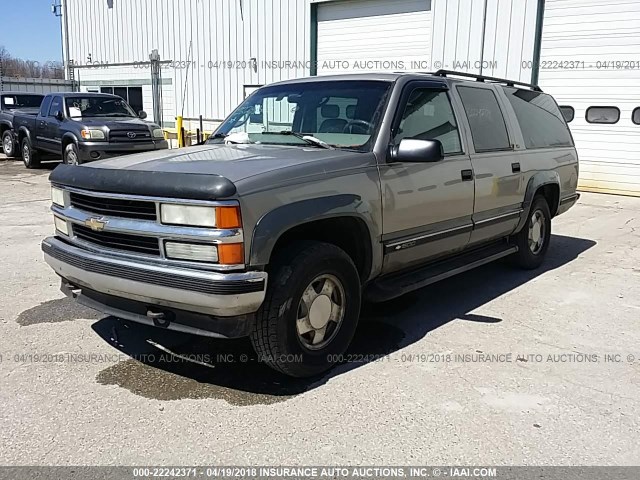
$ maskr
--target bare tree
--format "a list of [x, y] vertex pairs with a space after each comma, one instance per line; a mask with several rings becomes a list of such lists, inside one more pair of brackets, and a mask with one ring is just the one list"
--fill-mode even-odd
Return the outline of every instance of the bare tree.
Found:
[[64, 79], [64, 70], [61, 62], [49, 61], [43, 63], [36, 61], [13, 58], [6, 48], [0, 45], [0, 72], [1, 76], [14, 77], [47, 78]]

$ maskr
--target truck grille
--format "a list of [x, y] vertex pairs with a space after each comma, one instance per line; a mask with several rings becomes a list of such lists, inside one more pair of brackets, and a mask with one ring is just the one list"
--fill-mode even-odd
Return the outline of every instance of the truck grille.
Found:
[[139, 253], [154, 255], [160, 255], [159, 242], [157, 238], [142, 236], [102, 231], [98, 232], [77, 224], [73, 226], [73, 232], [76, 237], [87, 242], [107, 248], [122, 250]]
[[151, 142], [151, 133], [149, 129], [131, 128], [133, 129], [119, 130], [111, 130], [109, 133], [109, 141], [113, 143], [124, 143], [147, 142]]
[[72, 206], [87, 212], [124, 218], [148, 220], [157, 221], [156, 206], [154, 202], [141, 201], [137, 200], [119, 199], [89, 196], [73, 192], [70, 192], [70, 200]]

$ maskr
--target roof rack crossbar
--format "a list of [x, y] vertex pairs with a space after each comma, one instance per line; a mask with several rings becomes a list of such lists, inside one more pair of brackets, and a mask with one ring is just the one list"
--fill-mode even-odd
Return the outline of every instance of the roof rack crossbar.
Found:
[[441, 69], [431, 75], [445, 77], [452, 75], [476, 79], [476, 81], [481, 82], [489, 81], [490, 82], [506, 84], [508, 86], [522, 86], [530, 88], [535, 91], [542, 92], [542, 90], [539, 86], [523, 82], [487, 76], [464, 72], [460, 72]]

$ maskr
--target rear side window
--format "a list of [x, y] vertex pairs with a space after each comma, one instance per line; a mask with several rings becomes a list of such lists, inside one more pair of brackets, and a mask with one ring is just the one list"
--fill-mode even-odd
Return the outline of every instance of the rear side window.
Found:
[[510, 144], [505, 122], [494, 92], [489, 89], [459, 86], [458, 89], [471, 130], [475, 151], [479, 152], [510, 149]]
[[51, 117], [55, 116], [56, 112], [61, 111], [63, 110], [62, 99], [61, 97], [57, 96], [53, 98], [53, 100], [49, 109], [49, 116]]
[[568, 123], [572, 122], [575, 117], [575, 111], [573, 107], [569, 106], [559, 106], [560, 110], [563, 116], [567, 123]]
[[546, 94], [539, 92], [508, 87], [502, 87], [514, 110], [523, 135], [526, 149], [574, 146], [565, 118], [552, 97]]
[[640, 125], [640, 107], [638, 107], [634, 109], [632, 113], [632, 120], [634, 124], [639, 125]]
[[45, 97], [41, 105], [40, 110], [40, 116], [44, 117], [48, 115], [48, 112], [51, 104], [52, 98], [53, 97], [48, 96], [46, 97]]
[[394, 139], [396, 145], [403, 139], [438, 140], [442, 143], [444, 154], [450, 154], [461, 153], [462, 149], [458, 129], [450, 101], [446, 92], [429, 89], [422, 89], [418, 88], [412, 92], [405, 107], [401, 121]]
[[617, 107], [605, 106], [592, 106], [587, 109], [586, 114], [586, 120], [588, 123], [599, 124], [614, 124], [618, 122], [620, 117], [620, 111]]

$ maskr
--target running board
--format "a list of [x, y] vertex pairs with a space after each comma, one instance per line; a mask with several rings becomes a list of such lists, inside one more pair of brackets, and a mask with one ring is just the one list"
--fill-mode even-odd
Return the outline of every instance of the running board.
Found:
[[418, 269], [389, 275], [372, 282], [366, 289], [365, 298], [372, 302], [384, 302], [398, 297], [410, 292], [489, 263], [517, 252], [519, 247], [501, 242], [500, 243], [463, 253], [451, 258], [435, 262]]

